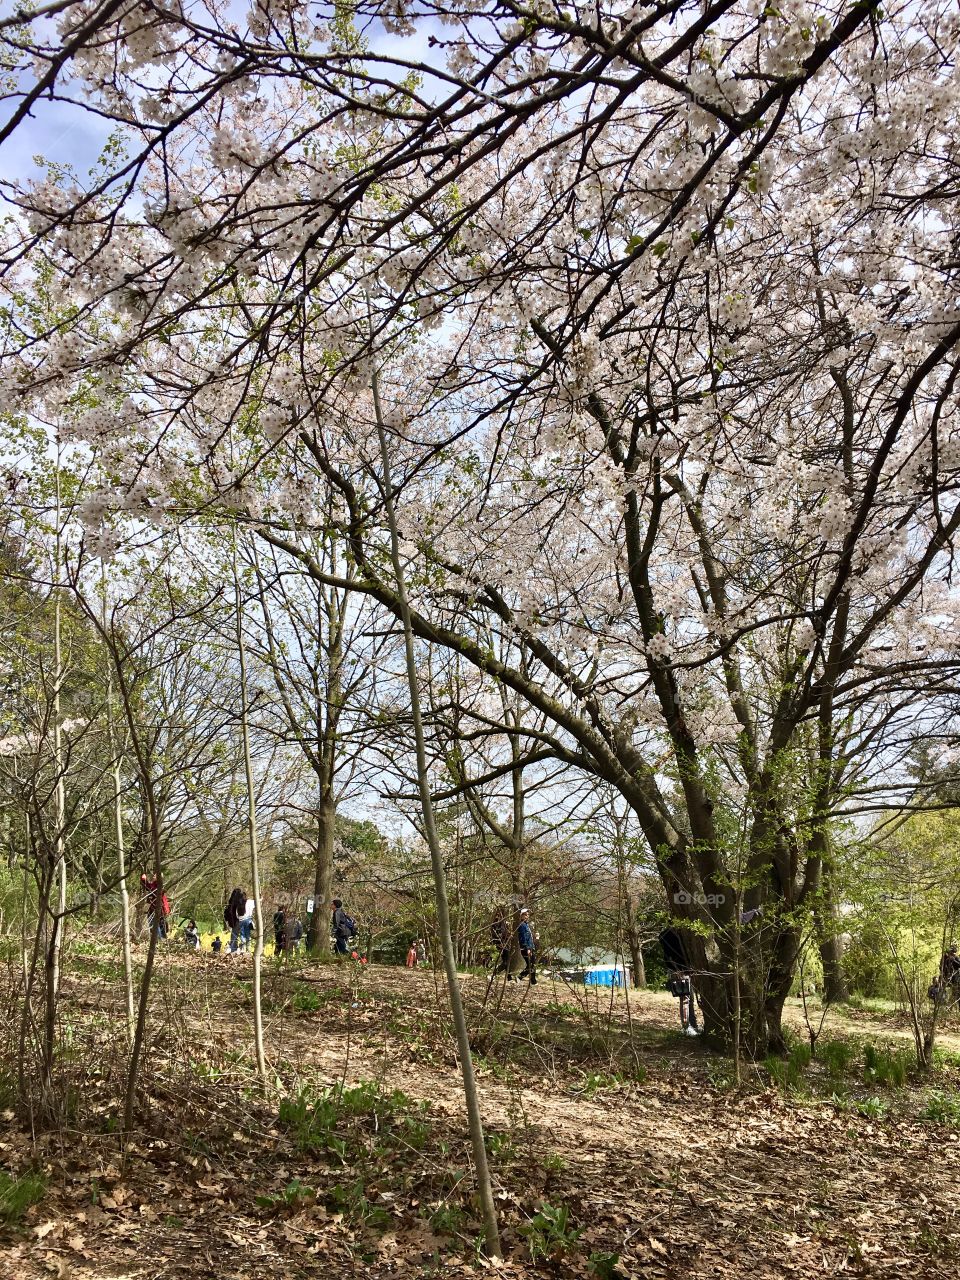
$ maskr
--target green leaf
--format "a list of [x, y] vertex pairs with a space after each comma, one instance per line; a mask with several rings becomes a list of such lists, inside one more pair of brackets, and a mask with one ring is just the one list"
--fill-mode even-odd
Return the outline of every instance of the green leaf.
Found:
[[600, 1280], [625, 1280], [625, 1274], [618, 1266], [620, 1255], [613, 1253], [605, 1253], [595, 1252], [590, 1254], [589, 1261], [592, 1269]]

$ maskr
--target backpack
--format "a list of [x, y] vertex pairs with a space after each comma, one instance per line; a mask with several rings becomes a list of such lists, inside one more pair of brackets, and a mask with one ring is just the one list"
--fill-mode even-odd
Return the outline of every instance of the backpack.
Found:
[[356, 937], [358, 932], [357, 926], [354, 918], [344, 913], [342, 920], [342, 925], [347, 931], [347, 937], [352, 938]]

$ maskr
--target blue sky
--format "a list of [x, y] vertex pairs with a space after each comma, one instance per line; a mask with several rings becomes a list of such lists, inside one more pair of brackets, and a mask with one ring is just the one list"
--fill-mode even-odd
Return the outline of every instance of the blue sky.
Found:
[[0, 169], [4, 182], [24, 181], [40, 174], [34, 158], [40, 154], [48, 160], [72, 166], [82, 179], [95, 164], [103, 145], [111, 132], [110, 123], [78, 106], [67, 103], [45, 101], [38, 103], [30, 118], [26, 119], [0, 147]]
[[[40, 170], [35, 162], [37, 155], [59, 164], [69, 164], [83, 181], [95, 164], [114, 125], [75, 103], [43, 100], [36, 104], [31, 114], [0, 147], [0, 201], [4, 184], [25, 181], [39, 176]], [[451, 36], [434, 20], [421, 21], [414, 35], [403, 37], [386, 34], [378, 23], [371, 24], [365, 32], [371, 51], [425, 65], [443, 65], [444, 57], [442, 51], [429, 48], [430, 35], [447, 40]], [[0, 122], [4, 121], [18, 104], [12, 99], [0, 106]], [[401, 76], [403, 71], [394, 71], [394, 75]], [[0, 0], [1, 11], [6, 0]]]

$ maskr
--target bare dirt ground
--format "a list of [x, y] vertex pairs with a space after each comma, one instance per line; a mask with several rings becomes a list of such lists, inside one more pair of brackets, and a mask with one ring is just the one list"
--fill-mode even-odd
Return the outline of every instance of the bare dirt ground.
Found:
[[[586, 995], [549, 982], [489, 990], [482, 977], [465, 977], [507, 1261], [493, 1266], [476, 1251], [477, 1220], [459, 1076], [434, 974], [352, 966], [307, 967], [296, 979], [269, 971], [265, 986], [270, 1093], [260, 1098], [250, 1054], [249, 970], [242, 964], [169, 957], [162, 964], [137, 1135], [123, 1168], [115, 1122], [123, 1043], [113, 995], [100, 990], [96, 962], [81, 962], [71, 980], [65, 1023], [76, 1047], [78, 1098], [56, 1131], [31, 1133], [7, 1110], [0, 1136], [0, 1159], [12, 1175], [40, 1167], [47, 1193], [0, 1237], [0, 1276], [117, 1280], [348, 1276], [389, 1277], [464, 1276], [646, 1278], [693, 1277], [947, 1276], [960, 1262], [960, 1220], [953, 1191], [960, 1171], [960, 1129], [926, 1118], [930, 1096], [953, 1098], [960, 1078], [960, 1038], [951, 1027], [938, 1077], [895, 1090], [866, 1084], [856, 1063], [845, 1082], [827, 1081], [814, 1063], [799, 1094], [784, 1097], [761, 1066], [747, 1065], [741, 1090], [732, 1087], [730, 1062], [679, 1035], [674, 1001], [664, 993]], [[327, 1085], [358, 1101], [315, 1146], [278, 1106], [280, 1098]], [[824, 1035], [903, 1046], [909, 1032], [895, 1021], [830, 1011]], [[80, 1065], [99, 1044], [99, 1065], [92, 1073]], [[801, 1030], [802, 1010], [791, 1005], [788, 1021]]]

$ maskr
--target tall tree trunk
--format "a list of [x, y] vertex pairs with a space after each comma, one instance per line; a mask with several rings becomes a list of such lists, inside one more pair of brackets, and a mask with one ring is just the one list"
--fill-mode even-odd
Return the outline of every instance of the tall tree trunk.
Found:
[[[113, 802], [121, 908], [121, 939], [126, 1001], [126, 1012], [128, 1047], [133, 1043], [136, 1021], [131, 940], [130, 902], [128, 889], [121, 799], [122, 795], [120, 761], [113, 716], [113, 669], [110, 661], [107, 671], [107, 683], [106, 706], [108, 737], [112, 761]], [[106, 635], [107, 626], [106, 605], [107, 595], [106, 572], [104, 567], [102, 574], [102, 633]]]
[[32, 1113], [33, 1107], [32, 1096], [28, 1088], [28, 1081], [33, 1075], [28, 1064], [27, 1046], [34, 1023], [33, 1012], [33, 1000], [42, 949], [45, 945], [51, 888], [51, 868], [43, 864], [38, 882], [37, 922], [29, 957], [25, 963], [25, 985], [21, 1013], [17, 1055], [18, 1095], [21, 1105]]
[[403, 630], [406, 669], [414, 732], [418, 778], [425, 832], [430, 852], [436, 899], [439, 935], [459, 1053], [478, 1190], [483, 1214], [486, 1252], [492, 1257], [501, 1256], [498, 1224], [487, 1158], [478, 1093], [451, 932], [445, 870], [430, 788], [426, 747], [421, 711], [411, 615], [402, 564], [387, 440], [380, 400], [378, 376], [374, 372], [372, 387], [383, 476], [384, 503], [390, 535], [391, 557]]
[[61, 704], [61, 688], [63, 679], [62, 658], [62, 612], [60, 586], [59, 469], [57, 479], [57, 518], [58, 522], [55, 569], [53, 725], [54, 737], [54, 764], [56, 773], [55, 804], [56, 829], [55, 834], [56, 864], [56, 916], [53, 923], [50, 961], [51, 1003], [55, 1004], [59, 988], [61, 955], [66, 914], [67, 890], [67, 874], [65, 852], [65, 788], [62, 743]]
[[56, 480], [56, 515], [57, 523], [54, 572], [54, 652], [53, 719], [55, 784], [55, 907], [52, 913], [45, 966], [46, 992], [44, 1024], [43, 1089], [46, 1105], [52, 1104], [53, 1066], [55, 1047], [57, 1006], [61, 980], [61, 964], [67, 905], [67, 874], [65, 850], [65, 789], [61, 713], [61, 689], [63, 681], [62, 640], [62, 607], [60, 583], [61, 540], [60, 517], [60, 478], [58, 457]]
[[646, 988], [646, 976], [633, 898], [627, 886], [623, 866], [621, 865], [619, 878], [621, 883], [626, 939], [631, 956], [633, 985], [637, 990]]
[[[123, 1133], [127, 1138], [132, 1131], [134, 1109], [145, 1041], [149, 1000], [160, 929], [156, 928], [156, 913], [162, 913], [163, 893], [160, 822], [151, 770], [151, 760], [133, 737], [136, 756], [145, 798], [153, 865], [153, 872], [156, 883], [156, 909], [153, 926], [149, 927], [148, 949], [137, 1002], [137, 1012], [130, 1052], [127, 1082], [124, 1101]], [[132, 736], [136, 731], [133, 710], [127, 688], [121, 684], [124, 706]]]
[[131, 921], [121, 803], [121, 783], [119, 758], [115, 756], [113, 768], [114, 810], [121, 903], [121, 936], [126, 1002], [128, 1042], [132, 1044], [135, 1027], [135, 1006], [131, 938]]
[[633, 986], [638, 990], [646, 988], [647, 984], [645, 969], [639, 935], [635, 924], [631, 918], [627, 928], [627, 941], [631, 957], [632, 967]]
[[25, 993], [29, 981], [30, 951], [28, 921], [29, 881], [29, 873], [31, 853], [31, 833], [29, 808], [24, 806], [25, 838], [22, 887], [21, 920], [22, 925], [21, 934], [24, 984]]
[[255, 905], [255, 923], [256, 939], [254, 949], [253, 990], [254, 1040], [257, 1066], [262, 1092], [267, 1090], [267, 1071], [264, 1047], [262, 1004], [262, 961], [265, 931], [260, 879], [259, 854], [256, 815], [256, 799], [250, 747], [247, 684], [246, 652], [242, 621], [242, 600], [236, 553], [236, 531], [234, 531], [233, 566], [236, 603], [236, 634], [240, 669], [241, 731], [247, 798], [247, 827], [253, 897]]

